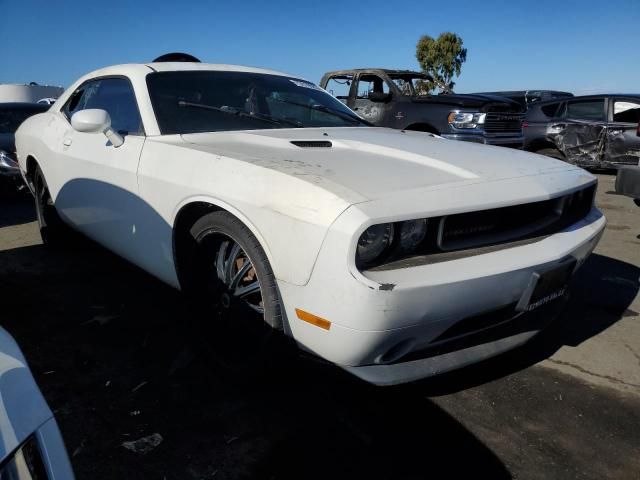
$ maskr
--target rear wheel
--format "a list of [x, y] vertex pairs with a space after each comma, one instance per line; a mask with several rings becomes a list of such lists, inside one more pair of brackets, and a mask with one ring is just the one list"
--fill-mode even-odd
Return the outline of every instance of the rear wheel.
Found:
[[190, 232], [195, 244], [188, 271], [187, 288], [198, 310], [197, 329], [211, 357], [228, 372], [252, 377], [270, 367], [281, 353], [284, 336], [278, 331], [282, 329], [282, 308], [275, 278], [266, 256], [258, 241], [242, 222], [229, 213], [220, 211], [207, 214], [195, 222]]
[[52, 246], [58, 246], [64, 244], [69, 240], [70, 234], [70, 229], [60, 218], [56, 210], [45, 179], [41, 169], [37, 165], [34, 175], [34, 182], [35, 204], [37, 219], [42, 240], [45, 245]]
[[539, 150], [538, 150], [534, 153], [536, 153], [564, 161], [568, 161], [567, 160], [563, 153], [558, 150], [559, 149], [551, 148], [544, 148]]

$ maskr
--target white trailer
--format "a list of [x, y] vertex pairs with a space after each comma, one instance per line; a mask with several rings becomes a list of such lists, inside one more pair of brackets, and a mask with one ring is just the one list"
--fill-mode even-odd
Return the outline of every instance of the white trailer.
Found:
[[0, 84], [0, 103], [24, 102], [29, 103], [37, 103], [42, 100], [45, 103], [51, 103], [49, 99], [57, 99], [63, 93], [64, 89], [59, 86], [40, 85], [33, 83], [31, 84]]

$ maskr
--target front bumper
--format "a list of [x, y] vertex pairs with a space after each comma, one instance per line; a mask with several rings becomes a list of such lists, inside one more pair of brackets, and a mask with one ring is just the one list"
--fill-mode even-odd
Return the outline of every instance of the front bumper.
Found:
[[442, 137], [452, 140], [464, 141], [499, 146], [504, 146], [514, 148], [522, 149], [524, 144], [524, 135], [508, 136], [489, 136], [482, 133], [478, 133], [474, 134], [470, 133], [453, 133], [451, 134], [441, 134]]
[[[387, 364], [377, 364], [343, 368], [367, 382], [379, 385], [392, 385], [414, 381], [464, 367], [493, 357], [522, 345], [532, 338], [555, 319], [566, 303], [567, 295], [530, 313], [519, 313], [514, 310], [513, 305], [482, 315], [470, 318], [469, 320], [477, 320], [484, 316], [483, 327], [466, 335], [443, 341], [404, 356], [399, 361]], [[488, 317], [494, 321], [486, 327]], [[510, 310], [510, 315], [506, 318], [504, 312]]]
[[[605, 217], [595, 207], [583, 220], [562, 231], [534, 243], [455, 260], [394, 270], [338, 273], [336, 263], [340, 258], [331, 247], [332, 240], [328, 236], [309, 283], [303, 287], [279, 282], [291, 333], [300, 346], [375, 384], [390, 384], [406, 382], [458, 368], [493, 356], [522, 344], [544, 327], [538, 322], [525, 323], [524, 329], [454, 349], [447, 348], [453, 342], [477, 333], [472, 324], [459, 336], [450, 336], [454, 328], [491, 312], [508, 312], [523, 296], [534, 273], [575, 258], [577, 269], [594, 249], [605, 227]], [[333, 322], [329, 330], [324, 330], [298, 319], [295, 312], [297, 307]], [[501, 323], [514, 320], [507, 314]]]

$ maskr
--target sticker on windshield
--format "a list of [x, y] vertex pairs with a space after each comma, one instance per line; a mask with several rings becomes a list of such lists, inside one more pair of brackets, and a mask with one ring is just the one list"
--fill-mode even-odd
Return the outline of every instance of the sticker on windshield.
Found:
[[322, 91], [322, 89], [316, 85], [310, 82], [292, 79], [289, 79], [292, 83], [299, 87], [308, 88]]

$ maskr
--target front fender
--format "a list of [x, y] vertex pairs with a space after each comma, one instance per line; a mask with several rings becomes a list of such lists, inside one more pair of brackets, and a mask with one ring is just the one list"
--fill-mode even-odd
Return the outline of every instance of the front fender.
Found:
[[192, 202], [205, 202], [230, 212], [242, 221], [257, 238], [265, 252], [277, 279], [297, 285], [305, 285], [309, 280], [317, 257], [329, 227], [350, 204], [306, 181], [280, 172], [223, 156], [216, 156], [186, 148], [168, 142], [148, 141], [143, 151], [138, 172], [140, 195], [174, 228], [179, 211]]

